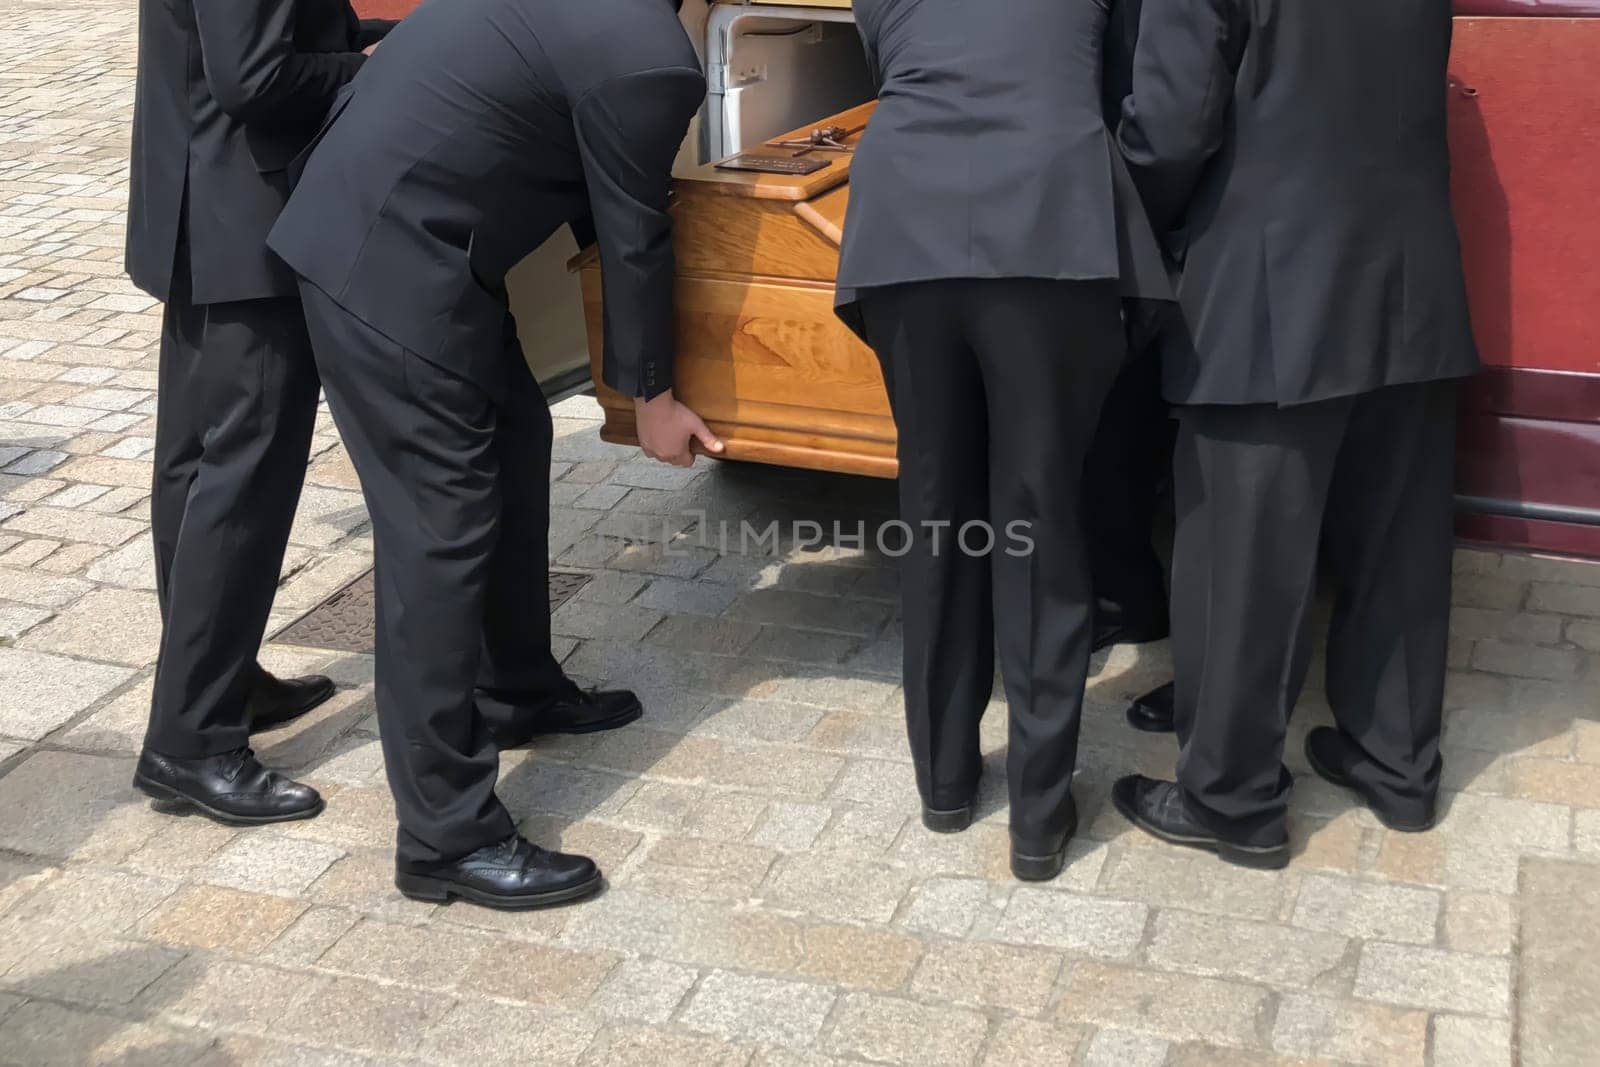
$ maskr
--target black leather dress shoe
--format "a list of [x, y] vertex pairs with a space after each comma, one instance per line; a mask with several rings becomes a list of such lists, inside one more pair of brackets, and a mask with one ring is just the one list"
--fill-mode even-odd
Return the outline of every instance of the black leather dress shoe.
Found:
[[1290, 847], [1286, 835], [1281, 841], [1265, 844], [1229, 841], [1196, 820], [1189, 811], [1177, 784], [1135, 775], [1120, 779], [1113, 788], [1112, 799], [1117, 810], [1138, 828], [1168, 843], [1216, 852], [1223, 860], [1238, 865], [1258, 869], [1280, 869], [1289, 865]]
[[133, 786], [156, 801], [159, 809], [175, 814], [194, 810], [217, 821], [232, 825], [258, 825], [307, 819], [317, 816], [326, 806], [318, 791], [263, 766], [248, 747], [201, 759], [177, 759], [146, 750], [139, 757]]
[[1078, 815], [1075, 803], [1069, 799], [1069, 821], [1063, 832], [1046, 840], [1025, 839], [1012, 833], [1011, 868], [1014, 876], [1020, 880], [1040, 882], [1054, 880], [1065, 867], [1067, 848], [1078, 827]]
[[1170, 733], [1175, 731], [1175, 683], [1170, 682], [1137, 698], [1131, 703], [1126, 713], [1127, 720], [1131, 726], [1140, 731], [1151, 733]]
[[447, 864], [420, 866], [397, 865], [396, 886], [405, 896], [419, 900], [443, 903], [455, 898], [501, 910], [527, 910], [569, 902], [591, 895], [602, 887], [602, 875], [594, 862], [585, 857], [544, 850], [515, 834], [502, 841]]
[[1368, 761], [1358, 744], [1335, 728], [1319, 727], [1308, 735], [1305, 746], [1306, 757], [1314, 772], [1332, 784], [1351, 790], [1360, 798], [1382, 824], [1392, 830], [1407, 833], [1421, 833], [1432, 829], [1437, 821], [1437, 795], [1409, 803], [1382, 796], [1360, 777], [1360, 765]]
[[496, 745], [503, 750], [521, 747], [539, 736], [589, 734], [617, 729], [638, 720], [643, 714], [642, 703], [632, 691], [583, 690], [574, 685], [561, 696], [534, 704], [514, 694], [503, 694], [480, 690], [476, 698], [480, 707], [493, 722], [512, 724], [495, 732]]
[[260, 732], [285, 725], [304, 715], [324, 703], [334, 695], [337, 687], [329, 677], [318, 675], [292, 679], [280, 679], [262, 670], [258, 681], [247, 699], [246, 714], [252, 732]]

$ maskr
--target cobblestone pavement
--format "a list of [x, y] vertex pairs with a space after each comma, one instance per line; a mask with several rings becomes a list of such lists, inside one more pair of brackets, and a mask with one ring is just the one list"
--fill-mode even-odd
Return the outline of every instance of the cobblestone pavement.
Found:
[[[261, 740], [265, 760], [315, 781], [330, 801], [313, 822], [248, 832], [154, 814], [128, 787], [147, 705], [158, 624], [147, 521], [158, 308], [127, 285], [120, 268], [134, 21], [127, 0], [7, 0], [0, 12], [0, 1061], [22, 1063], [334, 1063], [376, 1061], [811, 1065], [862, 1061], [917, 1064], [1579, 1063], [1593, 1056], [1600, 834], [1600, 566], [1465, 551], [1460, 553], [1447, 738], [1449, 818], [1428, 836], [1393, 835], [1306, 773], [1296, 743], [1328, 710], [1313, 691], [1291, 737], [1297, 856], [1287, 873], [1247, 873], [1134, 836], [1105, 803], [1118, 773], [1171, 770], [1171, 742], [1126, 730], [1119, 705], [1166, 672], [1163, 650], [1124, 650], [1096, 665], [1079, 784], [1086, 828], [1060, 881], [1026, 888], [1006, 878], [1001, 706], [987, 720], [986, 819], [959, 838], [924, 833], [899, 722], [895, 575], [890, 561], [847, 544], [772, 558], [701, 548], [699, 530], [718, 524], [879, 519], [892, 507], [886, 484], [748, 468], [662, 469], [599, 441], [592, 400], [560, 405], [553, 479], [555, 556], [594, 577], [555, 617], [561, 655], [580, 679], [637, 686], [650, 714], [626, 732], [552, 742], [506, 757], [502, 793], [534, 839], [596, 854], [610, 875], [609, 891], [586, 905], [519, 917], [402, 901], [390, 887], [393, 817], [375, 737], [369, 658], [273, 644], [265, 659], [277, 671], [329, 670], [343, 688], [312, 720]], [[370, 543], [354, 476], [325, 417], [276, 609], [274, 631], [369, 567]]]

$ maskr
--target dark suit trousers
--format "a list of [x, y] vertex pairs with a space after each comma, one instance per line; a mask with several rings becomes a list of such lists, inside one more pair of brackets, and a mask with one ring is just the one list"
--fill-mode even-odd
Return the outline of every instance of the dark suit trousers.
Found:
[[1173, 427], [1161, 391], [1161, 356], [1157, 345], [1147, 343], [1133, 350], [1106, 400], [1084, 474], [1085, 519], [1089, 534], [1099, 626], [1127, 625], [1160, 632], [1167, 628], [1168, 608], [1164, 566], [1153, 542], [1159, 488], [1171, 465]]
[[306, 316], [332, 413], [360, 478], [374, 528], [377, 596], [376, 698], [387, 771], [399, 818], [398, 859], [421, 864], [456, 859], [510, 835], [513, 821], [494, 793], [499, 763], [490, 720], [474, 699], [475, 686], [528, 694], [530, 703], [566, 684], [550, 650], [547, 544], [552, 423], [546, 403], [522, 355], [508, 311], [503, 334], [480, 339], [504, 353], [505, 388], [493, 394], [397, 345], [354, 317], [309, 283], [301, 282]]
[[1369, 758], [1359, 773], [1406, 811], [1436, 793], [1441, 769], [1439, 750], [1451, 586], [1456, 387], [1449, 381], [1391, 387], [1358, 396], [1288, 408], [1269, 405], [1197, 406], [1182, 409], [1175, 467], [1178, 521], [1173, 572], [1173, 632], [1181, 783], [1195, 817], [1235, 839], [1264, 842], [1283, 833], [1290, 778], [1281, 765], [1288, 716], [1300, 696], [1311, 648], [1309, 635], [1321, 538], [1339, 588], [1327, 643], [1327, 695], [1339, 726]]
[[[866, 333], [882, 363], [899, 435], [900, 516], [916, 533], [902, 562], [904, 669], [908, 731], [922, 798], [934, 808], [949, 809], [970, 802], [981, 768], [979, 724], [993, 691], [996, 638], [1010, 713], [1008, 763], [1012, 830], [1023, 842], [1047, 841], [1066, 827], [1092, 632], [1092, 590], [1080, 507], [1081, 473], [1102, 404], [1120, 366], [1124, 349], [1117, 298], [1111, 284], [1020, 280], [938, 280], [867, 290], [861, 298]], [[968, 523], [985, 523], [995, 532], [992, 552], [976, 527], [962, 548], [957, 535]]]
[[255, 661], [269, 615], [305, 473], [316, 412], [319, 385], [298, 297], [199, 305], [191, 302], [188, 261], [181, 248], [173, 289], [165, 307], [160, 356], [152, 515], [158, 594], [164, 623], [146, 744], [155, 751], [179, 758], [210, 756], [248, 744], [245, 701], [260, 673]]

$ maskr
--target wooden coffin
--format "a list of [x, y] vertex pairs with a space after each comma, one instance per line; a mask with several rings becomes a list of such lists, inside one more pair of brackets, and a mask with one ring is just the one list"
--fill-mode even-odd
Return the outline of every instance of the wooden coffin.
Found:
[[[833, 315], [834, 283], [848, 194], [849, 152], [818, 150], [831, 165], [810, 175], [794, 176], [722, 171], [711, 165], [688, 169], [677, 176], [673, 209], [677, 265], [674, 391], [726, 442], [725, 458], [889, 478], [896, 472], [894, 427], [877, 358]], [[581, 277], [593, 372], [605, 417], [602, 438], [616, 443], [636, 443], [633, 402], [601, 384], [602, 297], [599, 260], [592, 252], [573, 261]], [[874, 105], [869, 104], [818, 122], [854, 131], [845, 140], [856, 141]], [[762, 148], [751, 151], [789, 155], [794, 149]], [[809, 128], [776, 139], [805, 137]]]

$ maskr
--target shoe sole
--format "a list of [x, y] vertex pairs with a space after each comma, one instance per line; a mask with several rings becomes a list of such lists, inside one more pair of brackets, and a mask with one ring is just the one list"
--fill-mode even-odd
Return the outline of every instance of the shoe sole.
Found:
[[1391, 830], [1403, 833], [1425, 833], [1432, 830], [1437, 824], [1437, 817], [1418, 823], [1410, 823], [1393, 817], [1374, 804], [1354, 779], [1334, 771], [1321, 763], [1308, 742], [1305, 749], [1306, 758], [1313, 771], [1324, 780], [1331, 784], [1348, 791], [1366, 807], [1382, 825]]
[[574, 886], [534, 894], [510, 895], [489, 893], [448, 880], [397, 872], [394, 884], [403, 896], [423, 902], [446, 904], [458, 899], [496, 910], [521, 911], [541, 909], [568, 903], [590, 896], [599, 891], [603, 884], [603, 876], [598, 873], [588, 881]]
[[293, 709], [283, 717], [259, 724], [253, 722], [251, 726], [251, 734], [268, 733], [291, 724], [333, 698], [338, 692], [337, 684], [329, 686]]
[[1124, 805], [1118, 798], [1113, 797], [1113, 804], [1120, 813], [1139, 829], [1164, 842], [1178, 846], [1213, 852], [1221, 859], [1232, 864], [1257, 870], [1278, 870], [1286, 868], [1290, 861], [1290, 849], [1287, 844], [1279, 846], [1244, 846], [1231, 844], [1212, 837], [1199, 837], [1172, 833], [1155, 826]]
[[960, 833], [971, 827], [974, 817], [974, 805], [967, 805], [956, 809], [942, 810], [924, 807], [922, 813], [922, 821], [925, 829], [938, 834], [953, 834]]
[[218, 823], [233, 826], [256, 826], [308, 820], [321, 814], [327, 804], [320, 797], [314, 806], [297, 812], [259, 816], [238, 815], [220, 810], [186, 795], [171, 787], [136, 773], [133, 783], [136, 789], [152, 799], [157, 810], [164, 814], [181, 815], [196, 812]]

